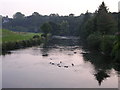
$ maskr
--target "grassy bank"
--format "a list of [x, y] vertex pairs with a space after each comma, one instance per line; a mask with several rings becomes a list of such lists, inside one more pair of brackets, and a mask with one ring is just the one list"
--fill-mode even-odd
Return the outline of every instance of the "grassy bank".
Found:
[[2, 33], [2, 37], [1, 35], [0, 40], [1, 38], [0, 43], [2, 46], [2, 51], [3, 53], [7, 51], [21, 48], [29, 47], [34, 45], [38, 45], [41, 44], [42, 40], [41, 38], [41, 34], [37, 33], [32, 33], [18, 32], [14, 32], [9, 30], [1, 29]]
[[33, 38], [34, 35], [41, 35], [37, 33], [31, 33], [19, 32], [15, 32], [8, 30], [4, 29], [0, 29], [2, 32], [2, 37], [0, 37], [1, 38], [3, 38], [1, 40], [3, 41], [0, 41], [0, 42], [5, 43], [10, 42], [14, 42], [24, 40], [28, 40], [32, 38]]

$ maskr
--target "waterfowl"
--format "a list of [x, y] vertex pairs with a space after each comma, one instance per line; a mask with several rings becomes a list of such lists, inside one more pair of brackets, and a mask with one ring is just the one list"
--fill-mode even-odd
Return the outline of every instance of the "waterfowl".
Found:
[[71, 55], [73, 54], [69, 54], [67, 55]]
[[74, 52], [75, 55], [77, 52]]
[[63, 66], [66, 68], [68, 68], [68, 66]]
[[44, 54], [41, 56], [48, 56], [48, 54]]
[[59, 64], [58, 67], [61, 67]]
[[56, 64], [52, 63], [50, 64], [54, 65]]
[[73, 62], [72, 65], [73, 66], [74, 66]]
[[50, 64], [55, 65], [55, 63], [51, 62], [50, 63]]

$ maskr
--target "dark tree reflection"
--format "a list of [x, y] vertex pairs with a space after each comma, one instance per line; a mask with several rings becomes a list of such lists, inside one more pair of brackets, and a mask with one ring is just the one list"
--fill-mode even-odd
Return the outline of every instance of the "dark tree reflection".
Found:
[[101, 70], [100, 70], [95, 73], [97, 74], [94, 74], [95, 77], [99, 84], [100, 86], [102, 82], [102, 81], [109, 77], [110, 77], [105, 71]]
[[97, 80], [99, 85], [101, 85], [101, 84], [105, 79], [110, 77], [110, 73], [112, 72], [109, 72], [113, 69], [119, 72], [118, 73], [120, 72], [120, 71], [118, 67], [119, 65], [120, 67], [120, 64], [116, 62], [109, 57], [105, 56], [100, 53], [96, 52], [91, 52], [89, 53], [84, 53], [83, 55], [85, 63], [86, 62], [90, 62], [94, 67], [95, 72], [94, 72], [93, 76], [94, 75], [96, 80]]
[[[41, 50], [43, 55], [49, 53], [51, 49], [52, 50], [57, 49], [55, 48], [61, 49], [62, 46], [63, 47], [65, 48], [62, 48], [63, 50], [68, 49], [70, 49], [66, 47], [71, 46], [71, 49], [73, 49], [72, 46], [74, 46], [74, 47], [79, 45], [80, 42], [78, 41], [81, 41], [75, 38], [76, 39], [69, 39], [69, 36], [68, 38], [66, 37], [62, 37], [62, 35], [60, 39], [54, 38], [51, 39], [51, 40], [44, 42], [44, 43]], [[67, 39], [66, 40], [66, 38], [67, 38]]]

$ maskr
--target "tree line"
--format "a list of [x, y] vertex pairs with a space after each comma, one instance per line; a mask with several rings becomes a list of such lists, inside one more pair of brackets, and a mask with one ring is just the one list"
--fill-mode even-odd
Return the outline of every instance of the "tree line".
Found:
[[[36, 32], [34, 33], [42, 32], [41, 26], [45, 23], [49, 23], [52, 27], [51, 33], [54, 35], [62, 35], [75, 36], [79, 36], [82, 31], [83, 31], [84, 27], [83, 27], [86, 22], [87, 22], [89, 18], [93, 17], [96, 13], [97, 12], [91, 13], [87, 11], [84, 15], [83, 13], [79, 16], [74, 16], [74, 14], [70, 14], [67, 16], [59, 16], [58, 14], [42, 15], [41, 15], [37, 12], [32, 13], [32, 15], [28, 16], [26, 16], [20, 12], [15, 13], [12, 18], [7, 17], [9, 16], [3, 17], [3, 22], [2, 24], [4, 29], [7, 29], [20, 32]], [[111, 13], [112, 16], [117, 20], [118, 13]]]
[[[20, 32], [36, 32], [34, 33], [42, 32], [42, 29], [40, 27], [45, 23], [49, 23], [52, 27], [52, 34], [61, 35], [77, 35], [77, 33], [79, 25], [81, 22], [82, 17], [80, 16], [74, 16], [74, 14], [70, 14], [69, 16], [60, 16], [57, 14], [50, 14], [49, 16], [47, 15], [40, 15], [39, 13], [35, 12], [31, 15], [30, 16], [26, 16], [20, 12], [18, 12], [14, 14], [13, 17], [14, 18], [3, 17], [3, 26], [4, 29], [7, 29]], [[4, 22], [5, 21], [7, 20], [9, 22]]]

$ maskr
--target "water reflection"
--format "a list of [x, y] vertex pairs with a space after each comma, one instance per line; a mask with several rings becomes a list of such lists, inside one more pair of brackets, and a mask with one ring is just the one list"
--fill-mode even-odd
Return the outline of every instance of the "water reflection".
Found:
[[97, 74], [94, 74], [95, 77], [99, 84], [100, 86], [102, 82], [102, 81], [109, 77], [111, 77], [105, 72], [107, 71], [101, 70], [100, 70], [95, 73]]
[[[6, 88], [22, 88], [20, 87], [27, 88], [32, 88], [36, 87], [41, 88], [101, 88], [99, 87], [104, 88], [108, 87], [108, 88], [112, 87], [116, 88], [117, 86], [117, 77], [115, 77], [117, 75], [115, 71], [119, 71], [118, 66], [120, 65], [112, 61], [109, 57], [105, 57], [98, 53], [87, 53], [82, 48], [80, 40], [77, 38], [66, 38], [56, 37], [58, 38], [54, 38], [48, 42], [40, 46], [18, 50], [12, 51], [12, 53], [8, 54], [3, 57], [3, 87]], [[109, 81], [105, 79], [110, 78]], [[107, 81], [104, 84], [103, 81]], [[115, 76], [111, 76], [114, 74]], [[95, 82], [99, 81], [98, 82], [98, 83]], [[11, 76], [10, 78], [8, 77]]]
[[94, 75], [100, 86], [101, 84], [104, 80], [105, 80], [110, 77], [112, 70], [117, 70], [115, 71], [119, 74], [120, 71], [119, 70], [118, 66], [120, 66], [120, 64], [115, 62], [109, 57], [105, 56], [100, 53], [96, 52], [91, 52], [89, 53], [85, 53], [84, 52], [83, 57], [86, 62], [90, 62], [94, 67], [95, 72], [94, 72], [93, 76]]
[[[56, 36], [56, 39], [55, 37], [51, 40], [49, 42], [45, 43], [42, 45], [41, 46], [41, 51], [43, 55], [44, 55], [48, 54], [51, 50], [58, 49], [61, 51], [65, 50], [69, 50], [74, 51], [76, 49], [80, 48], [79, 44], [80, 45], [79, 39], [78, 41], [78, 38], [73, 37], [75, 38], [73, 39], [66, 38], [68, 39], [64, 38], [66, 37], [62, 38], [61, 36], [61, 38]], [[76, 53], [75, 51], [74, 53]], [[71, 55], [70, 53], [69, 55]], [[72, 38], [72, 37], [71, 36], [71, 38]]]
[[[102, 55], [101, 53], [97, 52], [90, 52], [86, 50], [84, 51], [89, 53], [81, 53], [83, 54], [83, 58], [85, 62], [89, 62], [94, 66], [94, 70], [95, 70], [93, 74], [95, 78], [98, 82], [98, 83], [100, 86], [102, 82], [108, 78], [109, 78], [112, 72], [112, 69], [113, 71], [114, 69], [119, 76], [120, 70], [120, 64], [116, 62], [113, 61], [110, 57]], [[78, 38], [72, 39], [70, 39], [66, 38], [68, 39], [58, 37], [58, 39], [55, 39], [55, 38], [50, 41], [51, 42], [46, 43], [42, 50], [43, 54], [45, 54], [52, 49], [59, 48], [60, 50], [61, 51], [66, 49], [72, 51], [74, 51], [76, 49], [81, 48], [81, 43], [79, 39]], [[59, 46], [63, 46], [67, 48], [62, 48]], [[55, 64], [50, 62], [50, 64], [54, 65]], [[61, 66], [57, 64], [59, 68], [60, 66], [61, 68]], [[73, 62], [71, 65], [74, 66]], [[69, 49], [68, 46], [71, 46]], [[71, 55], [73, 54], [69, 54], [67, 55]], [[67, 67], [68, 69], [68, 66], [64, 66]], [[76, 52], [73, 53], [76, 54]]]
[[[112, 72], [112, 70], [116, 70], [118, 74], [120, 73], [120, 69], [118, 68], [120, 65], [120, 64], [115, 62], [109, 57], [105, 56], [100, 53], [96, 52], [90, 52], [85, 50], [85, 52], [89, 52], [87, 53], [81, 53], [83, 54], [83, 58], [85, 62], [90, 62], [94, 67], [94, 72], [93, 74], [95, 78], [98, 82], [98, 83], [100, 86], [102, 82], [108, 78], [109, 78]], [[42, 54], [46, 54], [52, 49], [58, 48], [61, 50], [59, 51], [65, 50], [66, 50], [66, 49], [74, 52], [74, 54], [78, 53], [73, 50], [80, 48], [81, 48], [80, 45], [81, 44], [80, 40], [76, 38], [74, 39], [70, 39], [66, 38], [68, 39], [58, 37], [58, 39], [55, 38], [50, 41], [44, 45], [42, 50], [40, 50], [44, 53]], [[50, 62], [50, 64], [54, 65], [56, 64], [52, 62]], [[61, 67], [59, 63], [57, 64], [56, 65], [59, 67]], [[59, 47], [61, 46], [64, 46], [64, 48]], [[71, 65], [74, 66], [73, 62]], [[66, 67], [68, 68], [68, 66], [63, 66]], [[71, 55], [73, 54], [69, 54], [67, 55]]]
[[[39, 47], [41, 48], [40, 51], [42, 52], [42, 56], [46, 57], [52, 54], [53, 53], [50, 53], [55, 51], [56, 54], [56, 50], [60, 50], [58, 51], [60, 52], [67, 56], [72, 56], [77, 53], [77, 51], [79, 51], [79, 49], [81, 49], [80, 45], [79, 47], [80, 43], [79, 41], [81, 41], [76, 37], [62, 37], [56, 36], [54, 37], [53, 38], [53, 39], [49, 41], [46, 43], [45, 43], [41, 46]], [[54, 59], [53, 58], [49, 58], [50, 61], [49, 64], [59, 67], [70, 68], [68, 67], [78, 66], [73, 64], [75, 63], [70, 62], [69, 58], [68, 61], [67, 60], [65, 61], [63, 58], [63, 61], [61, 57], [61, 60], [57, 61], [58, 62], [54, 61]], [[76, 52], [75, 50], [76, 50], [77, 50]], [[69, 64], [68, 62], [69, 60]], [[67, 64], [66, 62], [67, 61]]]

